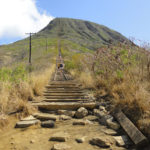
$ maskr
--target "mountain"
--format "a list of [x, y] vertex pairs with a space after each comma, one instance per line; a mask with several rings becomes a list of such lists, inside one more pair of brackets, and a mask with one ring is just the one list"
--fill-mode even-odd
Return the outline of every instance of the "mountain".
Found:
[[94, 48], [94, 50], [102, 46], [103, 45], [107, 45], [111, 43], [122, 42], [127, 41], [125, 42], [129, 42], [129, 40], [125, 37], [119, 33], [105, 26], [90, 22], [77, 19], [59, 18], [55, 18], [57, 19], [52, 20], [44, 29], [39, 32], [39, 35], [48, 35], [46, 36], [55, 38], [58, 36], [59, 36], [64, 39], [69, 40], [83, 46], [93, 50]]
[[[34, 67], [41, 68], [44, 66], [49, 66], [49, 62], [54, 60], [58, 53], [57, 47], [58, 39], [61, 39], [61, 48], [64, 56], [70, 56], [76, 53], [93, 53], [93, 51], [99, 48], [104, 45], [109, 45], [110, 43], [125, 42], [130, 43], [130, 41], [125, 37], [119, 33], [101, 25], [87, 21], [80, 20], [76, 19], [61, 18], [57, 18], [53, 20], [46, 26], [46, 27], [36, 34], [32, 36], [32, 64], [34, 64]], [[22, 63], [28, 64], [29, 48], [29, 38], [25, 38], [27, 39], [24, 39], [8, 45], [0, 46], [0, 67], [5, 66], [11, 66], [15, 64]]]

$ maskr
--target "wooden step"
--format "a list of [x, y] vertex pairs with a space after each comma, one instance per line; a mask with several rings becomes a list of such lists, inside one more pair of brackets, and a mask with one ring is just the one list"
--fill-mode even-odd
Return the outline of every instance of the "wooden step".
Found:
[[74, 92], [84, 92], [85, 90], [78, 88], [73, 88], [75, 89], [71, 88], [66, 88], [68, 89], [64, 88], [49, 88], [51, 89], [47, 88], [46, 87], [45, 91], [52, 92], [58, 91], [69, 92], [73, 91]]
[[76, 82], [72, 81], [50, 81], [49, 84], [68, 84], [66, 85], [70, 84], [73, 85], [71, 84], [76, 84]]
[[48, 94], [44, 94], [44, 96], [84, 96], [86, 94], [80, 93], [46, 93]]
[[76, 91], [80, 91], [82, 89], [75, 87], [77, 88], [73, 87], [67, 87], [69, 88], [64, 87], [66, 88], [62, 87], [49, 87], [51, 88], [47, 87], [46, 90], [49, 91], [57, 90], [57, 91], [61, 90], [68, 91], [72, 91], [72, 90]]
[[44, 94], [53, 93], [80, 93], [78, 94], [83, 93], [85, 92], [83, 91], [78, 90], [80, 91], [73, 91], [65, 90], [67, 91], [63, 90], [60, 91], [59, 89], [59, 91], [55, 90], [51, 91], [53, 90], [48, 90], [43, 92]]
[[46, 99], [80, 99], [78, 98], [83, 99], [84, 99], [84, 97], [78, 96], [45, 96]]
[[70, 85], [47, 85], [46, 88], [79, 88], [79, 87], [75, 85], [76, 86]]
[[80, 102], [78, 101], [82, 102], [89, 101], [86, 99], [73, 99], [70, 98], [66, 99], [45, 99], [42, 101], [51, 102]]
[[79, 86], [77, 84], [73, 83], [50, 83], [47, 85], [64, 85], [64, 86], [68, 85], [71, 86], [69, 85], [74, 86]]
[[94, 102], [89, 102], [85, 103], [81, 102], [40, 102], [38, 103], [32, 103], [32, 105], [38, 107], [39, 109], [46, 110], [51, 110], [49, 111], [57, 110], [61, 110], [59, 109], [64, 110], [76, 110], [81, 107], [84, 107], [88, 109], [92, 109], [96, 108], [97, 104]]

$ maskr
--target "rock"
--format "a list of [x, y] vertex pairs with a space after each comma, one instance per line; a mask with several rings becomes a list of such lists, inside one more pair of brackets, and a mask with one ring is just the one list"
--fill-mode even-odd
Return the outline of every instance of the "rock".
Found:
[[118, 130], [120, 127], [120, 125], [116, 122], [111, 121], [113, 120], [107, 119], [106, 121], [109, 128], [113, 129], [114, 130]]
[[98, 121], [98, 117], [97, 116], [89, 115], [84, 118], [90, 121]]
[[36, 120], [36, 118], [31, 115], [25, 118], [21, 119], [21, 121], [27, 121]]
[[63, 110], [59, 110], [56, 112], [60, 115], [64, 115], [72, 117], [74, 117], [76, 111]]
[[125, 143], [122, 137], [123, 136], [115, 136], [114, 138], [116, 142], [117, 145], [120, 146], [125, 146]]
[[106, 140], [102, 137], [94, 137], [96, 138], [92, 138], [89, 142], [91, 143], [89, 144], [100, 146], [98, 147], [105, 148], [109, 148], [111, 144]]
[[69, 137], [68, 134], [64, 133], [58, 133], [54, 134], [49, 140], [50, 141], [65, 142], [67, 141]]
[[42, 121], [49, 120], [53, 120], [54, 121], [58, 120], [58, 116], [53, 114], [40, 113], [36, 113], [35, 112], [34, 117]]
[[59, 120], [71, 120], [72, 118], [68, 116], [64, 115], [60, 115], [59, 118]]
[[82, 107], [81, 107], [76, 111], [75, 116], [75, 117], [80, 119], [88, 115], [88, 110], [86, 108]]
[[36, 142], [34, 140], [30, 140], [31, 145], [32, 144]]
[[78, 142], [76, 143], [81, 143], [85, 142], [85, 138], [87, 137], [80, 137], [82, 138], [78, 138], [74, 139]]
[[99, 108], [99, 110], [105, 113], [107, 113], [106, 109], [105, 108], [105, 107], [100, 105]]
[[86, 124], [90, 124], [89, 125], [93, 124], [93, 122], [86, 119], [85, 120]]
[[131, 142], [128, 137], [129, 136], [123, 135], [121, 136], [114, 136], [115, 142], [116, 140], [116, 145], [121, 146], [130, 145], [131, 143]]
[[54, 144], [54, 145], [51, 150], [66, 150], [71, 149], [71, 147], [63, 143], [58, 143], [60, 144]]
[[55, 122], [51, 120], [47, 120], [49, 121], [43, 121], [41, 124], [42, 127], [49, 128], [53, 128], [55, 126]]
[[104, 133], [108, 135], [112, 135], [112, 136], [117, 134], [117, 132], [111, 129], [107, 129], [103, 131], [105, 132]]
[[105, 112], [101, 111], [98, 109], [94, 109], [93, 111], [94, 115], [100, 118], [104, 117], [106, 114]]
[[39, 123], [41, 121], [37, 120], [33, 120], [29, 121], [21, 121], [17, 122], [15, 128], [25, 128]]
[[73, 122], [73, 125], [86, 125], [86, 121], [82, 120], [77, 120]]
[[112, 121], [113, 120], [113, 116], [109, 115], [104, 115], [103, 117], [99, 118], [99, 123], [106, 126], [107, 124], [107, 120], [111, 120]]
[[11, 145], [14, 145], [14, 142], [10, 142]]

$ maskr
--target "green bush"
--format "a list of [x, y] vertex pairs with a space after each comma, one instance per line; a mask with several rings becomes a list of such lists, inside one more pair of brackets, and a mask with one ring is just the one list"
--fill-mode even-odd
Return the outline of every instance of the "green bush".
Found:
[[4, 67], [0, 69], [0, 81], [2, 81], [7, 82], [5, 81], [14, 82], [19, 82], [21, 80], [26, 80], [27, 78], [27, 72], [24, 66], [22, 65], [20, 65], [14, 68], [15, 69], [7, 68]]

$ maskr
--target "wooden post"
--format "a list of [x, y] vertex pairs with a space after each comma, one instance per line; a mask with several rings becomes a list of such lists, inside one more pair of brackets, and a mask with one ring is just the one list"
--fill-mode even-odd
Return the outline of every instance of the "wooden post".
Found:
[[31, 36], [36, 33], [27, 33], [25, 34], [29, 34], [30, 38], [29, 36], [29, 63], [31, 66], [31, 47], [32, 49]]

